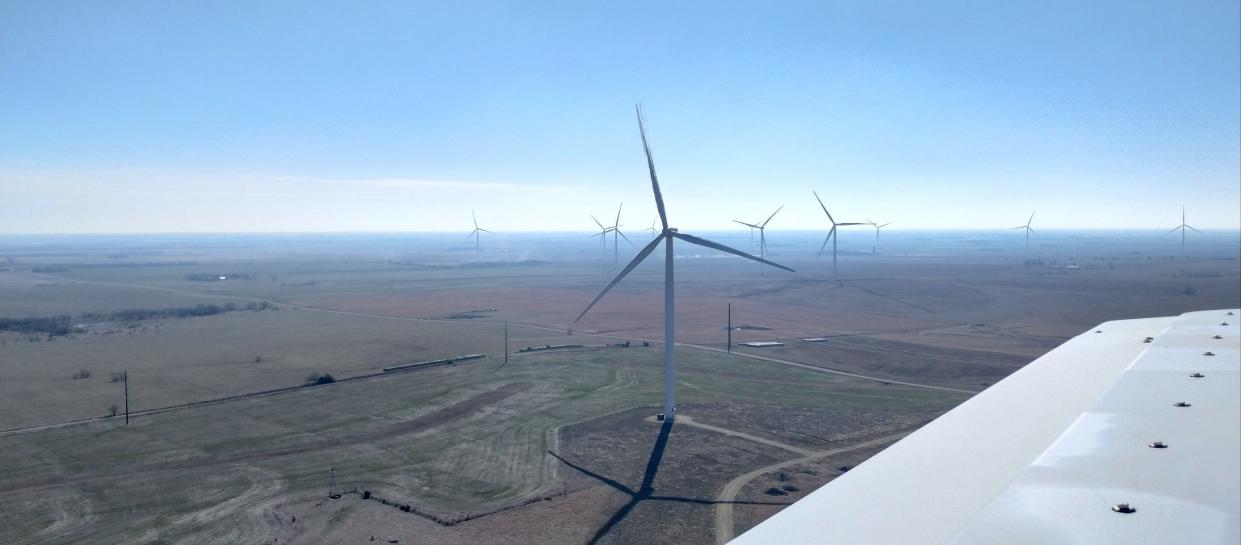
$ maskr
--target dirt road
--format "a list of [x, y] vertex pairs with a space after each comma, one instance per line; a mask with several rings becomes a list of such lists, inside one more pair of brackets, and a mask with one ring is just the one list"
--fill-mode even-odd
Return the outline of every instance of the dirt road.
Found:
[[[717, 544], [724, 544], [733, 538], [734, 528], [733, 502], [740, 491], [748, 482], [764, 474], [786, 467], [852, 451], [895, 442], [910, 432], [903, 432], [866, 441], [845, 447], [816, 452], [802, 457], [772, 464], [752, 471], [739, 476], [728, 482], [716, 498], [715, 515], [715, 535]], [[797, 447], [785, 446], [790, 450]], [[677, 417], [679, 422], [684, 417]]]

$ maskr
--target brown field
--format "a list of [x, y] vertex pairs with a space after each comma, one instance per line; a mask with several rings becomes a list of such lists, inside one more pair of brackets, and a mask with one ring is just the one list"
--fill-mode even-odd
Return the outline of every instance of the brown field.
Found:
[[[765, 273], [731, 259], [678, 259], [679, 413], [687, 417], [666, 432], [649, 420], [662, 400], [662, 278], [658, 262], [641, 267], [577, 324], [573, 319], [608, 280], [607, 267], [581, 261], [478, 263], [448, 251], [420, 265], [406, 252], [322, 248], [277, 254], [265, 249], [177, 249], [129, 258], [85, 252], [24, 251], [0, 275], [0, 318], [72, 316], [72, 333], [52, 336], [0, 331], [0, 431], [0, 445], [0, 541], [16, 543], [356, 543], [397, 539], [404, 543], [715, 543], [722, 519], [732, 534], [750, 527], [906, 434], [1071, 337], [1103, 321], [1241, 305], [1241, 270], [1232, 245], [1222, 244], [1211, 253], [1187, 259], [1080, 248], [1036, 261], [1010, 255], [957, 257], [846, 256], [836, 279], [825, 262], [791, 260], [797, 274]], [[369, 375], [390, 364], [483, 353], [485, 360], [260, 396], [244, 394], [300, 385], [310, 373], [330, 373], [339, 380]], [[196, 317], [82, 322], [77, 315], [229, 303], [269, 303], [272, 307]], [[126, 428], [118, 417], [100, 418], [123, 401], [119, 371], [129, 371], [131, 410], [145, 411], [234, 396], [238, 399], [140, 415]], [[725, 309], [732, 302], [735, 342], [777, 340], [785, 346], [724, 353]], [[583, 350], [518, 354], [520, 347], [583, 343]], [[190, 274], [244, 273], [226, 282], [191, 281]], [[335, 470], [342, 499], [326, 500], [328, 467]], [[509, 321], [509, 364], [502, 366], [504, 322]], [[363, 490], [412, 510], [361, 499]], [[601, 348], [626, 339], [630, 348]], [[1051, 268], [1069, 261], [1081, 269]]]

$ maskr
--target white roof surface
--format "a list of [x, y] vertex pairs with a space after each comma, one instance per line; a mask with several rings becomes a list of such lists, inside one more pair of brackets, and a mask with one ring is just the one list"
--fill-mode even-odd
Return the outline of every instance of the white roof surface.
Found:
[[[1108, 322], [1069, 341], [732, 541], [736, 545], [788, 543], [883, 544], [1119, 544], [1216, 543], [1234, 545], [1241, 541], [1241, 313], [1234, 309], [1189, 313], [1182, 316]], [[1138, 510], [1130, 514], [1113, 513], [1112, 506], [1124, 502]], [[1152, 441], [1163, 441], [1169, 448], [1148, 448]], [[1190, 403], [1190, 407], [1173, 407], [1178, 400]]]

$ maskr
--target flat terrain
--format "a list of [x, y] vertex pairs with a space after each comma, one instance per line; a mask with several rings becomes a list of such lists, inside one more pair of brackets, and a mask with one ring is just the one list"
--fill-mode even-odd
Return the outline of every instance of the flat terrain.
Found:
[[[613, 474], [637, 491], [659, 426], [646, 422], [662, 392], [660, 352], [635, 348], [517, 357], [497, 371], [495, 361], [386, 376], [142, 417], [127, 427], [113, 421], [4, 437], [0, 463], [5, 542], [36, 536], [58, 544], [122, 541], [158, 527], [149, 540], [204, 542], [263, 539], [280, 531], [297, 532], [291, 518], [283, 522], [275, 506], [322, 495], [328, 484], [328, 467], [335, 467], [338, 487], [364, 489], [448, 520], [520, 504], [526, 500], [598, 485], [565, 461], [602, 475]], [[707, 352], [684, 351], [681, 384], [686, 414], [701, 414], [704, 420], [727, 422], [727, 408], [780, 400], [788, 406], [823, 412], [822, 425], [807, 427], [805, 433], [828, 436], [831, 411], [844, 411], [858, 430], [867, 422], [927, 418], [959, 402], [964, 395], [895, 387], [807, 371], [783, 370], [773, 380], [770, 366]], [[709, 500], [719, 484], [741, 471], [773, 462], [780, 450], [680, 426], [672, 436], [658, 490]], [[390, 524], [423, 518], [390, 508]], [[709, 528], [710, 510], [697, 515]], [[616, 500], [606, 500], [600, 509], [613, 509]]]
[[[773, 257], [799, 272], [759, 271], [737, 260], [690, 254], [676, 260], [680, 422], [666, 430], [650, 419], [662, 403], [662, 262], [641, 266], [579, 323], [573, 320], [610, 278], [610, 264], [566, 241], [514, 244], [483, 254], [406, 239], [187, 240], [0, 243], [0, 318], [20, 322], [0, 334], [0, 541], [18, 543], [354, 543], [395, 539], [408, 543], [715, 543], [746, 529], [1052, 348], [1102, 321], [1241, 305], [1241, 265], [1235, 240], [1217, 235], [1188, 258], [1166, 244], [1151, 249], [1125, 238], [1057, 239], [1026, 251], [983, 240], [891, 239], [896, 256], [843, 251], [838, 277], [803, 244], [772, 242]], [[405, 373], [378, 374], [385, 365], [485, 353], [487, 358]], [[733, 341], [779, 341], [783, 347], [726, 349], [726, 307], [732, 303]], [[122, 371], [128, 371], [132, 422], [107, 414], [124, 406]], [[341, 382], [298, 389], [309, 376], [326, 372]], [[330, 467], [343, 497], [327, 501]], [[518, 352], [525, 347], [582, 345], [560, 351]], [[61, 331], [39, 330], [48, 320], [66, 326]], [[510, 359], [504, 363], [506, 321]]]

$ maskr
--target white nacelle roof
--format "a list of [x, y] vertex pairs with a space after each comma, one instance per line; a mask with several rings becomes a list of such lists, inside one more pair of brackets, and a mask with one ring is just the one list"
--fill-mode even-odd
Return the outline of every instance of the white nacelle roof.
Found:
[[[1173, 317], [1108, 322], [1069, 341], [730, 542], [737, 545], [791, 543], [874, 544], [1100, 544], [1241, 544], [1241, 310], [1200, 311]], [[1111, 510], [1118, 503], [1129, 503], [1138, 511], [1125, 515]], [[1152, 441], [1163, 441], [1168, 448], [1149, 448]], [[1177, 401], [1189, 402], [1189, 407], [1172, 406]]]

